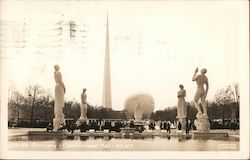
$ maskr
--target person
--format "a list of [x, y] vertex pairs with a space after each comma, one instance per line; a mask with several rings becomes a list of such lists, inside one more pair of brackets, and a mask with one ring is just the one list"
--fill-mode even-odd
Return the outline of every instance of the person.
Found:
[[230, 130], [233, 130], [234, 126], [233, 120], [231, 120], [230, 123]]
[[196, 130], [197, 129], [195, 125], [192, 123], [191, 127], [192, 125], [192, 130]]
[[190, 128], [188, 128], [190, 132], [192, 129], [192, 122], [191, 121], [187, 122], [189, 123], [188, 127]]
[[66, 128], [65, 127], [64, 123], [61, 123], [58, 130], [56, 131], [62, 131]]
[[74, 131], [76, 128], [75, 124], [71, 123], [70, 122], [69, 131], [70, 129], [71, 133], [74, 133]]
[[181, 130], [182, 129], [182, 125], [179, 121], [178, 126], [178, 130]]
[[171, 131], [170, 128], [171, 130], [170, 124], [171, 123], [167, 122], [167, 133], [171, 133]]
[[63, 111], [64, 103], [64, 95], [66, 91], [65, 85], [64, 84], [62, 80], [62, 76], [59, 70], [60, 69], [59, 65], [54, 65], [54, 70], [55, 68], [54, 74], [54, 78], [56, 83], [55, 90], [55, 98], [54, 111], [55, 117], [53, 121], [53, 127], [56, 132], [60, 127], [60, 124], [63, 123], [65, 123]]
[[186, 125], [186, 134], [189, 134], [189, 122], [187, 122]]
[[47, 132], [52, 131], [53, 127], [51, 123], [49, 123], [47, 127]]
[[163, 123], [163, 130], [167, 130], [167, 122], [165, 120]]
[[151, 130], [155, 130], [155, 125], [154, 121], [150, 121], [149, 128]]
[[[205, 100], [208, 92], [209, 86], [208, 79], [205, 75], [205, 74], [207, 71], [207, 69], [203, 68], [200, 72], [200, 73], [198, 76], [197, 74], [199, 70], [197, 67], [193, 76], [192, 81], [196, 81], [197, 87], [197, 88], [194, 99], [195, 106], [197, 109], [198, 110], [198, 114], [202, 114], [207, 115], [207, 106]], [[198, 100], [201, 100], [201, 106], [202, 104], [203, 113], [200, 107], [198, 102], [200, 101]], [[206, 85], [206, 89], [204, 89], [204, 85]]]
[[86, 122], [82, 122], [80, 126], [80, 132], [86, 132], [88, 130], [88, 126]]
[[135, 125], [133, 120], [131, 120], [130, 124], [130, 128], [135, 128]]
[[160, 124], [160, 128], [162, 131], [163, 127], [163, 122], [161, 122]]
[[237, 123], [235, 121], [231, 121], [231, 127], [230, 125], [231, 130], [234, 130], [235, 131], [237, 127]]
[[87, 120], [87, 115], [86, 117], [87, 111], [87, 97], [86, 92], [87, 90], [88, 89], [84, 88], [82, 93], [81, 96], [81, 104], [80, 105], [81, 115], [79, 119], [81, 121]]

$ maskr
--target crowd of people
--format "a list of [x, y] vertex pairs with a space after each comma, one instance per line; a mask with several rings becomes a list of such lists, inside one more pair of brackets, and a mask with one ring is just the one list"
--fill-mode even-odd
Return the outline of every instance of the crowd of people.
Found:
[[160, 123], [160, 128], [161, 130], [165, 130], [168, 132], [166, 133], [171, 133], [171, 126], [170, 122], [168, 122], [164, 121]]
[[[171, 127], [172, 123], [167, 121], [157, 121], [149, 120], [138, 123], [133, 120], [128, 121], [124, 120], [89, 120], [81, 122], [79, 121], [66, 121], [66, 124], [61, 124], [59, 131], [66, 130], [69, 132], [74, 133], [75, 130], [80, 130], [80, 132], [85, 132], [89, 130], [102, 131], [107, 130], [116, 132], [120, 132], [121, 130], [121, 128], [125, 128], [127, 127], [131, 128], [135, 128], [135, 130], [139, 132], [143, 132], [145, 129], [150, 130], [155, 130], [157, 125], [160, 130], [166, 130], [168, 134], [169, 133], [171, 132]], [[52, 123], [48, 123], [50, 124], [47, 127], [47, 131], [51, 131], [53, 130], [53, 126]]]

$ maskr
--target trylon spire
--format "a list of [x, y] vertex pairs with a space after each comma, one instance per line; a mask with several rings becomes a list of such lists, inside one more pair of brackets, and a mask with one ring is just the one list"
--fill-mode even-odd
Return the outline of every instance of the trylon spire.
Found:
[[110, 64], [109, 41], [109, 25], [108, 18], [108, 14], [107, 12], [107, 16], [106, 33], [106, 44], [105, 48], [104, 65], [104, 71], [103, 88], [103, 96], [102, 103], [103, 107], [108, 108], [112, 108], [111, 93], [111, 79], [110, 68]]

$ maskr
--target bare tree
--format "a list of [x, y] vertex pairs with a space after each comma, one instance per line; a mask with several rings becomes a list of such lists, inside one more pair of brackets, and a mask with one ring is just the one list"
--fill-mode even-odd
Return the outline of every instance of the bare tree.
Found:
[[214, 97], [215, 97], [215, 102], [219, 104], [220, 105], [226, 105], [232, 103], [234, 100], [232, 93], [232, 91], [231, 87], [227, 87], [226, 89], [222, 88], [223, 89], [218, 90]]
[[236, 104], [239, 104], [240, 100], [240, 96], [239, 85], [238, 83], [234, 83], [232, 86], [232, 92], [234, 99], [234, 100]]
[[35, 106], [42, 105], [43, 103], [46, 98], [46, 92], [45, 90], [40, 87], [42, 86], [37, 85], [33, 85], [32, 87], [31, 85], [26, 88], [26, 92], [28, 96], [27, 99], [28, 104], [31, 106], [31, 115], [30, 119], [31, 123], [31, 126], [33, 126], [34, 118], [34, 110]]
[[23, 95], [19, 92], [18, 91], [14, 91], [10, 94], [12, 95], [9, 103], [8, 110], [8, 111], [10, 115], [8, 116], [13, 115], [14, 115], [15, 120], [18, 124], [19, 123], [20, 115], [20, 108], [24, 103], [24, 99], [25, 99]]
[[[230, 105], [234, 107], [234, 108], [238, 106], [239, 106], [239, 87], [237, 83], [236, 83], [232, 85], [234, 86], [229, 85], [227, 88], [223, 88], [217, 91], [217, 92], [214, 97], [215, 97], [215, 101], [218, 105], [222, 107], [222, 121], [224, 125], [225, 110], [225, 106], [230, 106]], [[235, 109], [232, 109], [231, 114], [231, 118], [235, 117]]]
[[234, 120], [239, 118], [239, 109], [240, 97], [239, 84], [237, 83], [235, 83], [231, 86], [229, 87], [232, 88], [232, 92], [231, 94], [233, 95], [234, 101], [233, 105], [234, 105], [233, 109], [232, 110], [232, 119]]

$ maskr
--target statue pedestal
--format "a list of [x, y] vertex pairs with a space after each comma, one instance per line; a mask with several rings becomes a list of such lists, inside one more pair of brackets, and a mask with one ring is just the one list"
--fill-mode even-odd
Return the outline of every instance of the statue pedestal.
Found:
[[186, 131], [186, 118], [179, 118], [179, 122], [181, 123], [182, 128], [181, 129], [182, 131]]
[[210, 128], [210, 124], [208, 118], [208, 116], [201, 113], [197, 113], [196, 116], [197, 119], [194, 121], [194, 123], [196, 127], [198, 132], [209, 132]]
[[65, 121], [65, 119], [63, 118], [54, 118], [53, 121], [53, 131], [58, 131], [59, 128], [60, 130], [61, 124], [66, 124]]
[[131, 128], [127, 127], [129, 128], [126, 127], [125, 128], [121, 128], [122, 138], [130, 138], [130, 137], [134, 132], [135, 134], [135, 128]]
[[208, 116], [200, 113], [201, 114], [197, 114], [196, 117], [197, 118], [194, 123], [195, 123], [195, 125], [197, 129], [198, 130], [193, 133], [194, 140], [195, 139], [223, 139], [228, 137], [228, 133], [227, 132], [223, 132], [213, 131], [210, 132], [210, 125], [208, 120]]
[[141, 121], [137, 121], [135, 120], [134, 124], [137, 125], [143, 125], [143, 121], [139, 120]]
[[81, 122], [86, 122], [88, 120], [86, 118], [82, 117], [81, 116], [78, 120]]
[[228, 133], [226, 132], [217, 132], [219, 131], [215, 132], [211, 131], [212, 132], [194, 132], [193, 134], [193, 138], [196, 139], [218, 139], [220, 140], [228, 137]]
[[129, 128], [121, 128], [121, 133], [129, 134], [130, 133], [134, 133], [135, 132], [135, 128], [131, 128], [127, 127]]

